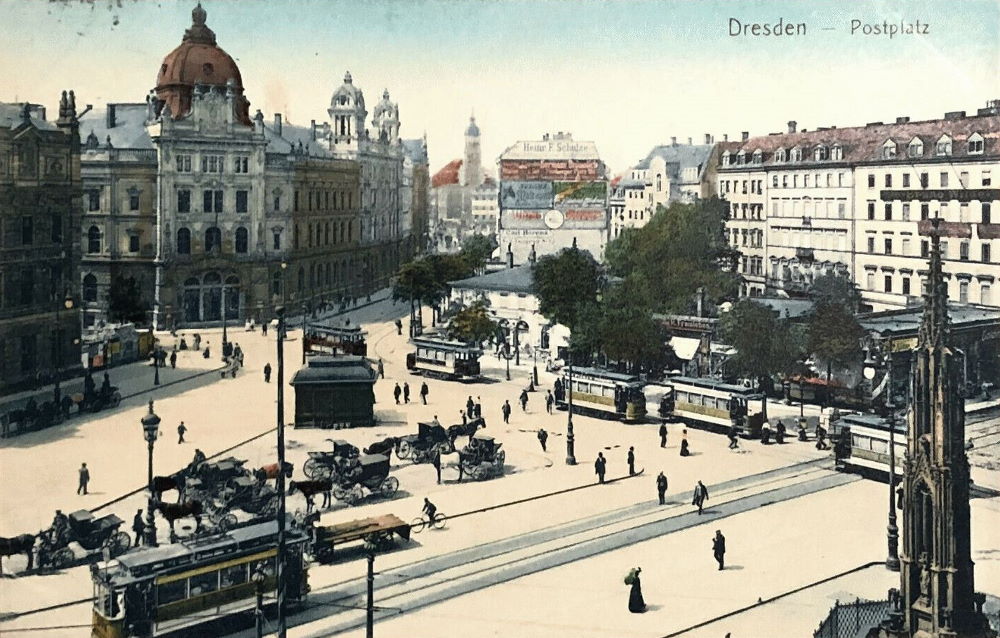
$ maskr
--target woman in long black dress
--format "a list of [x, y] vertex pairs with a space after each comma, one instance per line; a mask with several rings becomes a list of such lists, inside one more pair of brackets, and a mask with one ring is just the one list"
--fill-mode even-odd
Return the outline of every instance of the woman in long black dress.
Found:
[[646, 609], [646, 605], [642, 596], [640, 576], [641, 568], [636, 568], [633, 572], [628, 607], [630, 612], [635, 613], [643, 613]]

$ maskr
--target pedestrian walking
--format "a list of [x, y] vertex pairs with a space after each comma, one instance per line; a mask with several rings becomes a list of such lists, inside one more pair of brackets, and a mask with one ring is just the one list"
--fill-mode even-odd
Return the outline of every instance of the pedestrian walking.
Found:
[[522, 390], [519, 399], [523, 412], [526, 412], [526, 407], [528, 400], [528, 395], [526, 390]]
[[422, 382], [420, 390], [420, 396], [423, 404], [426, 405], [427, 401], [426, 399], [429, 392], [428, 386], [427, 386], [426, 382]]
[[441, 455], [439, 449], [435, 449], [434, 453], [432, 457], [432, 463], [436, 471], [437, 481], [438, 484], [441, 484]]
[[143, 509], [139, 508], [133, 520], [132, 529], [135, 535], [135, 546], [138, 546], [142, 544], [144, 534], [145, 526], [143, 519]]
[[86, 463], [82, 463], [82, 464], [78, 471], [79, 479], [77, 494], [87, 495], [87, 488], [90, 478], [90, 474]]
[[187, 429], [183, 421], [181, 421], [177, 428], [178, 436], [178, 444], [182, 444], [185, 442], [184, 435], [186, 433]]
[[201, 340], [200, 334], [199, 333], [195, 333], [193, 337], [193, 341], [194, 349], [196, 351], [200, 350]]
[[661, 448], [665, 448], [667, 445], [667, 439], [668, 431], [665, 423], [661, 423], [659, 428], [660, 446]]
[[668, 486], [668, 480], [663, 471], [661, 471], [657, 477], [656, 484], [660, 505], [665, 505], [665, 496]]
[[383, 379], [385, 378], [384, 366], [383, 362], [381, 358], [378, 359], [377, 368], [378, 376]]
[[264, 381], [269, 384], [272, 371], [272, 367], [271, 367], [270, 363], [266, 363], [263, 370], [264, 374]]
[[680, 456], [685, 457], [690, 456], [689, 444], [687, 438], [687, 430], [683, 428], [682, 433], [682, 440], [680, 450]]
[[730, 428], [728, 434], [729, 444], [728, 449], [738, 449], [738, 440], [739, 432], [737, 427], [734, 423]]
[[783, 422], [779, 420], [776, 426], [775, 435], [775, 439], [777, 444], [783, 444], [786, 432], [786, 428]]
[[503, 420], [505, 424], [509, 424], [509, 420], [512, 409], [510, 405], [508, 400], [505, 400], [502, 406], [502, 410]]
[[546, 409], [547, 413], [551, 414], [553, 413], [554, 399], [553, 395], [551, 390], [548, 390], [545, 401], [546, 403]]
[[400, 404], [400, 396], [402, 392], [400, 386], [397, 381], [394, 388], [393, 394], [396, 404]]
[[402, 334], [402, 327], [403, 325], [401, 320], [400, 319], [396, 319], [395, 321], [395, 325], [397, 329], [397, 334], [400, 335]]
[[410, 400], [410, 390], [408, 382], [404, 382], [403, 391], [404, 403], [408, 404]]
[[760, 433], [761, 440], [762, 445], [770, 445], [771, 431], [768, 421], [764, 421], [762, 425], [761, 434]]
[[267, 336], [268, 327], [268, 323], [264, 321], [261, 325], [261, 332], [263, 337]]
[[718, 563], [718, 570], [724, 570], [724, 557], [726, 550], [726, 540], [720, 530], [717, 530], [713, 539], [713, 552], [715, 559]]
[[709, 498], [707, 487], [699, 480], [694, 490], [692, 505], [697, 505], [699, 515], [702, 514], [704, 501]]
[[171, 368], [176, 370], [176, 366], [177, 356], [176, 351], [172, 351], [169, 358]]
[[630, 445], [627, 455], [627, 462], [629, 470], [629, 475], [631, 476], [635, 475], [635, 460], [634, 447]]
[[471, 395], [469, 395], [466, 404], [466, 410], [468, 414], [469, 418], [474, 418], [474, 413], [475, 405], [472, 399]]
[[802, 442], [807, 442], [807, 432], [805, 428], [804, 424], [801, 420], [798, 424], [798, 440]]
[[631, 613], [642, 613], [646, 611], [646, 605], [642, 596], [640, 576], [641, 570], [640, 566], [631, 570], [625, 579], [626, 584], [630, 586], [630, 592], [628, 604], [628, 608]]
[[474, 407], [475, 413], [476, 418], [482, 418], [482, 408], [481, 397], [477, 396], [476, 402]]
[[829, 448], [826, 442], [827, 430], [820, 425], [817, 425], [816, 430], [816, 439], [817, 437], [816, 448], [818, 450], [828, 450]]
[[537, 433], [537, 437], [543, 451], [543, 452], [547, 452], [546, 444], [547, 444], [548, 433], [544, 428], [540, 428]]
[[603, 455], [604, 454], [599, 452], [594, 464], [595, 472], [598, 476], [599, 482], [602, 485], [605, 481], [606, 465], [606, 460]]

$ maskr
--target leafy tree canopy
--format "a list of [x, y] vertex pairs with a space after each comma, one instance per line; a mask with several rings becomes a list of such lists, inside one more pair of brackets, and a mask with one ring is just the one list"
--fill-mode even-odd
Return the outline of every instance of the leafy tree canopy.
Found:
[[468, 342], [482, 343], [496, 332], [496, 323], [489, 317], [488, 306], [485, 301], [480, 300], [474, 302], [469, 306], [458, 311], [451, 321], [448, 327], [448, 336]]
[[495, 249], [497, 248], [497, 243], [493, 237], [480, 234], [475, 234], [466, 237], [462, 242], [461, 254], [464, 255], [470, 267], [477, 271], [483, 268]]
[[539, 300], [539, 311], [551, 321], [565, 325], [576, 335], [581, 323], [581, 318], [585, 308], [596, 304], [597, 292], [601, 287], [603, 278], [600, 266], [590, 253], [574, 247], [566, 248], [554, 255], [547, 255], [538, 259], [533, 267], [534, 288]]
[[802, 371], [804, 336], [789, 322], [779, 319], [772, 310], [746, 298], [734, 305], [732, 309], [721, 317], [720, 328], [722, 339], [736, 349], [737, 353], [726, 362], [727, 372], [732, 375], [760, 379], [775, 373], [789, 374]]
[[838, 274], [824, 274], [814, 279], [808, 293], [810, 298], [818, 305], [823, 304], [829, 304], [840, 305], [853, 312], [858, 310], [861, 298], [860, 293], [849, 276]]
[[828, 377], [833, 367], [842, 368], [846, 367], [860, 356], [861, 347], [860, 342], [865, 330], [860, 325], [850, 307], [839, 301], [828, 299], [822, 299], [816, 303], [808, 323], [808, 349], [819, 359], [827, 364]]

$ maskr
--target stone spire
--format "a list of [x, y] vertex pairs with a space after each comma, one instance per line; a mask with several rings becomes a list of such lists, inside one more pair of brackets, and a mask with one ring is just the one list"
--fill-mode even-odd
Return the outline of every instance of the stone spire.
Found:
[[941, 346], [947, 340], [949, 332], [949, 322], [947, 312], [947, 285], [943, 276], [940, 246], [940, 218], [931, 219], [932, 228], [930, 232], [931, 240], [931, 246], [927, 289], [924, 296], [925, 302], [923, 316], [919, 334], [920, 344], [924, 346], [930, 345]]

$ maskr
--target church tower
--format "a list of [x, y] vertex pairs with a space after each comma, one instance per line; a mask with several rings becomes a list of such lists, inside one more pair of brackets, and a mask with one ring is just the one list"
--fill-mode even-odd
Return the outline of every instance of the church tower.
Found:
[[462, 169], [463, 172], [462, 185], [474, 188], [481, 186], [484, 180], [482, 169], [482, 163], [480, 141], [480, 130], [476, 124], [474, 115], [470, 117], [470, 122], [465, 133], [465, 150]]
[[399, 116], [398, 105], [390, 101], [388, 89], [384, 89], [382, 99], [375, 107], [373, 114], [372, 124], [377, 134], [380, 142], [399, 145]]
[[969, 488], [970, 472], [965, 447], [964, 400], [961, 393], [962, 362], [951, 347], [947, 302], [947, 290], [942, 271], [939, 220], [934, 218], [927, 291], [911, 375], [912, 395], [903, 483], [903, 531], [901, 561], [901, 589], [890, 591], [890, 619], [882, 625], [880, 634], [886, 638], [985, 638], [995, 636], [982, 612], [984, 597], [974, 591], [974, 566], [971, 555]]
[[367, 112], [363, 92], [354, 84], [349, 70], [345, 75], [343, 84], [332, 95], [328, 112], [332, 125], [331, 137], [330, 141], [332, 150], [338, 151], [357, 152], [359, 148], [359, 141], [367, 138], [365, 127]]

